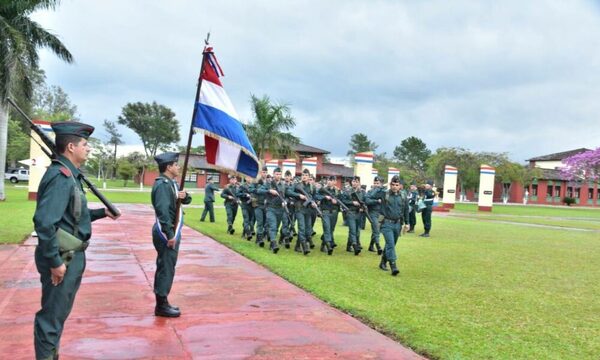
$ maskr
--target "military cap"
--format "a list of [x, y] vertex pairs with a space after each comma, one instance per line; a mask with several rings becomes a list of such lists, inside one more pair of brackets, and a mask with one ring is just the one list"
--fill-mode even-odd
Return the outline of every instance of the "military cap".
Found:
[[302, 174], [306, 174], [310, 175], [310, 171], [308, 169], [304, 169], [302, 172]]
[[268, 171], [267, 167], [265, 166], [263, 166], [262, 169], [262, 171]]
[[163, 164], [167, 164], [175, 162], [179, 161], [178, 160], [179, 154], [174, 152], [168, 152], [161, 154], [154, 157], [155, 160], [159, 166]]
[[285, 174], [283, 175], [287, 176], [291, 176], [293, 174], [289, 171], [291, 170], [286, 170]]
[[330, 176], [329, 176], [328, 180], [335, 181], [337, 180], [336, 176], [332, 176], [334, 175]]
[[367, 185], [361, 185], [361, 187], [364, 191], [365, 189], [366, 191]]
[[426, 184], [432, 186], [433, 186], [433, 180], [427, 180]]
[[360, 179], [361, 181], [360, 176], [356, 176], [352, 177], [352, 180], [355, 180], [360, 181]]
[[277, 172], [281, 172], [281, 168], [280, 167], [276, 167], [273, 171], [274, 173]]
[[228, 179], [232, 179], [236, 178], [236, 175], [231, 175], [231, 173], [228, 177]]
[[394, 175], [391, 179], [391, 181], [389, 182], [394, 183], [403, 183], [399, 180], [401, 179], [396, 175]]
[[67, 121], [65, 122], [60, 122], [52, 123], [51, 126], [56, 135], [56, 136], [67, 135], [72, 135], [88, 139], [94, 130], [93, 126], [78, 122], [74, 121]]
[[382, 182], [383, 180], [383, 178], [379, 176], [375, 176], [373, 181], [377, 181]]

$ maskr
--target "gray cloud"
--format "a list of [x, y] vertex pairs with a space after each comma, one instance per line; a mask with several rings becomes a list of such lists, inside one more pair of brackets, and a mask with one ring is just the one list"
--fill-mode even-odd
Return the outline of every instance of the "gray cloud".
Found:
[[[524, 2], [421, 1], [409, 2], [385, 1], [285, 1], [161, 2], [139, 1], [63, 2], [57, 11], [35, 14], [41, 24], [59, 34], [76, 58], [76, 65], [64, 65], [46, 53], [42, 58], [49, 82], [64, 87], [78, 106], [83, 119], [99, 126], [104, 118], [115, 119], [126, 102], [155, 100], [175, 110], [185, 135], [189, 126], [204, 37], [210, 29], [215, 50], [226, 75], [224, 85], [243, 119], [250, 119], [249, 94], [268, 95], [275, 100], [290, 104], [298, 123], [295, 132], [305, 143], [330, 150], [336, 156], [346, 154], [351, 134], [363, 131], [389, 155], [405, 136], [419, 136], [433, 149], [443, 146], [460, 146], [474, 150], [508, 152], [514, 160], [583, 146], [599, 147], [600, 131], [595, 118], [599, 111], [600, 20], [596, 4], [585, 1], [540, 1]], [[135, 134], [125, 130], [128, 143], [137, 141]]]

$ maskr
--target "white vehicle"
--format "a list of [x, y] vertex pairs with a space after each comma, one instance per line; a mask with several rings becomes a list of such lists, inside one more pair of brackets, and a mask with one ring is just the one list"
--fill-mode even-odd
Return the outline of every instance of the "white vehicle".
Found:
[[20, 181], [28, 181], [29, 179], [29, 170], [21, 168], [17, 169], [14, 169], [10, 170], [5, 173], [5, 180], [10, 180], [10, 182], [14, 184], [19, 182]]

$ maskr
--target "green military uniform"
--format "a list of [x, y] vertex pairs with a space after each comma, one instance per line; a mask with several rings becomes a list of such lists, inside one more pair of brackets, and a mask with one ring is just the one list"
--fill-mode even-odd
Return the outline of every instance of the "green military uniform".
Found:
[[[280, 180], [277, 183], [274, 179], [272, 182], [266, 183], [258, 190], [259, 194], [263, 194], [266, 199], [266, 210], [267, 226], [269, 234], [270, 245], [270, 249], [276, 254], [278, 251], [277, 233], [284, 217], [287, 216], [283, 207], [288, 205], [281, 198], [285, 199], [286, 186], [284, 182]], [[279, 195], [270, 194], [270, 190], [278, 191]], [[276, 168], [273, 172], [281, 172], [280, 168]]]
[[[334, 187], [323, 186], [320, 191], [321, 210], [323, 214], [322, 220], [323, 236], [323, 242], [321, 248], [322, 251], [326, 251], [331, 256], [334, 248], [334, 234], [340, 208], [339, 203], [334, 204], [332, 199], [328, 200], [325, 196], [333, 196], [339, 200], [340, 196], [340, 191]], [[332, 177], [334, 181], [336, 177]]]
[[211, 183], [209, 183], [205, 186], [204, 209], [201, 216], [200, 221], [205, 221], [206, 215], [209, 214], [210, 222], [215, 222], [214, 209], [214, 204], [215, 200], [214, 193], [216, 191], [221, 191], [218, 187]]
[[310, 238], [312, 234], [311, 225], [312, 207], [308, 203], [305, 207], [304, 204], [305, 200], [300, 199], [300, 195], [303, 195], [301, 189], [310, 197], [314, 200], [315, 192], [314, 186], [307, 182], [302, 181], [293, 187], [287, 189], [287, 195], [295, 198], [296, 199], [295, 203], [296, 209], [295, 213], [298, 224], [298, 238], [296, 244], [296, 251], [301, 251], [306, 255], [310, 253], [309, 244]]
[[[259, 194], [258, 189], [262, 187], [266, 180], [267, 179], [261, 179], [254, 183], [250, 186], [249, 190], [253, 198], [254, 209], [256, 225], [256, 242], [259, 246], [264, 247], [264, 237], [267, 233], [266, 224], [266, 219], [265, 194]], [[263, 167], [263, 172], [266, 172], [266, 167]]]
[[[433, 202], [435, 197], [435, 192], [431, 189], [426, 189], [424, 193], [423, 200], [426, 206], [422, 211], [422, 219], [424, 227], [424, 233], [419, 236], [425, 237], [429, 237], [429, 235], [432, 225], [431, 217], [432, 215]], [[432, 185], [431, 180], [427, 184]]]
[[[85, 249], [91, 236], [91, 222], [106, 216], [104, 208], [91, 210], [87, 206], [87, 202], [80, 179], [80, 172], [71, 161], [61, 154], [48, 168], [40, 183], [37, 194], [37, 203], [33, 220], [38, 239], [38, 244], [35, 250], [35, 262], [42, 286], [41, 309], [36, 313], [34, 323], [34, 346], [37, 359], [51, 359], [58, 356], [58, 352], [65, 322], [71, 311], [85, 268]], [[57, 232], [59, 228], [85, 242], [81, 248], [73, 253], [63, 280], [56, 286], [52, 284], [51, 269], [60, 267], [64, 263], [57, 238]], [[95, 129], [91, 126], [75, 122], [53, 123], [52, 127], [57, 136], [72, 135], [87, 139]], [[80, 206], [75, 205], [80, 200]]]
[[243, 225], [243, 230], [242, 237], [248, 240], [252, 239], [253, 226], [254, 220], [254, 211], [249, 190], [249, 183], [244, 183], [239, 185], [237, 191], [237, 196], [241, 202], [240, 206], [242, 211]]
[[[291, 245], [289, 245], [295, 233], [295, 224], [296, 220], [295, 209], [295, 205], [296, 199], [287, 195], [289, 191], [293, 191], [294, 183], [291, 181], [285, 184], [286, 188], [285, 195], [288, 210], [282, 221], [281, 234], [284, 243], [287, 249]], [[286, 176], [291, 175], [290, 171], [286, 171]]]
[[[240, 201], [237, 197], [238, 188], [234, 185], [230, 184], [222, 191], [220, 196], [226, 200], [224, 201], [227, 217], [228, 233], [234, 234], [235, 230], [233, 227], [237, 213], [238, 209], [238, 205]], [[229, 198], [230, 196], [234, 199]]]
[[417, 202], [418, 198], [418, 193], [415, 189], [415, 191], [409, 191], [407, 197], [409, 204], [409, 224], [410, 228], [409, 228], [408, 232], [414, 232], [414, 229], [416, 225]]
[[350, 209], [346, 214], [346, 219], [349, 229], [346, 251], [354, 251], [355, 256], [361, 252], [362, 248], [360, 242], [360, 232], [363, 216], [363, 210], [361, 206], [354, 205], [354, 200], [364, 204], [366, 197], [366, 193], [360, 188], [356, 189], [352, 188], [342, 193], [341, 201]]
[[[381, 269], [386, 270], [386, 262], [389, 262], [392, 269], [392, 275], [397, 275], [398, 271], [396, 265], [397, 256], [396, 258], [395, 246], [401, 233], [401, 229], [404, 224], [408, 224], [409, 207], [406, 193], [402, 190], [395, 192], [390, 189], [385, 195], [383, 199], [382, 208], [381, 232], [385, 240], [385, 246], [380, 265]], [[395, 175], [391, 182], [399, 182], [398, 178]]]
[[[179, 309], [170, 305], [167, 299], [172, 287], [180, 243], [183, 223], [183, 212], [180, 206], [177, 223], [176, 209], [179, 189], [175, 180], [164, 174], [155, 179], [151, 194], [151, 200], [154, 208], [156, 219], [152, 229], [153, 244], [157, 253], [156, 266], [154, 281], [154, 291], [157, 301], [155, 315], [160, 316], [179, 316]], [[158, 164], [176, 162], [179, 154], [171, 153], [165, 153], [154, 157]], [[180, 201], [184, 204], [191, 204], [191, 198], [187, 193], [185, 198]], [[171, 239], [175, 239], [175, 246], [171, 248], [166, 243]], [[170, 309], [177, 310], [171, 313]], [[167, 314], [163, 313], [166, 308]]]
[[[374, 187], [367, 193], [366, 202], [367, 206], [368, 204], [369, 216], [369, 221], [371, 225], [371, 239], [368, 250], [372, 252], [376, 250], [379, 255], [383, 254], [379, 243], [380, 237], [380, 225], [378, 221], [379, 216], [381, 212], [381, 202], [377, 201], [385, 194], [385, 190], [381, 187]], [[376, 176], [376, 180], [380, 182], [383, 180]]]

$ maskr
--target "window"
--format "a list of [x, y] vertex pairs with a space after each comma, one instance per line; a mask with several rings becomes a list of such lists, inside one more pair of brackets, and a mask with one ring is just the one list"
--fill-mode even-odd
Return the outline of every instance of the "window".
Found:
[[565, 196], [568, 197], [573, 197], [573, 188], [569, 186], [570, 187], [567, 187]]
[[197, 173], [195, 172], [191, 172], [187, 174], [186, 175], [185, 181], [188, 182], [192, 182], [196, 183], [197, 181]]
[[220, 178], [221, 174], [218, 172], [211, 171], [207, 171], [206, 174], [206, 176], [207, 182], [211, 180], [215, 183], [218, 184], [220, 183]]
[[537, 196], [538, 194], [538, 185], [536, 184], [532, 184], [531, 189], [531, 195], [533, 196]]
[[588, 198], [589, 200], [593, 200], [593, 193], [594, 189], [592, 188], [588, 188]]
[[580, 188], [578, 187], [575, 188], [574, 197], [576, 198], [580, 198]]
[[558, 185], [554, 187], [554, 197], [560, 197], [561, 187], [562, 186]]
[[546, 194], [547, 197], [551, 197], [553, 194], [553, 185], [548, 185], [547, 188]]

